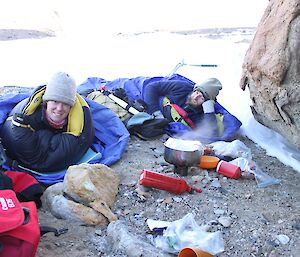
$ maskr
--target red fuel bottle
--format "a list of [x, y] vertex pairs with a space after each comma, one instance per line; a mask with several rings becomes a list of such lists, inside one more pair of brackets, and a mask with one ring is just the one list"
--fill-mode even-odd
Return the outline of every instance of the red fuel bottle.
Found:
[[186, 181], [184, 179], [172, 177], [152, 171], [147, 170], [143, 169], [140, 177], [139, 184], [140, 184], [144, 186], [158, 189], [167, 191], [173, 193], [177, 194], [181, 194], [185, 192], [190, 192], [192, 191], [192, 187], [188, 185]]

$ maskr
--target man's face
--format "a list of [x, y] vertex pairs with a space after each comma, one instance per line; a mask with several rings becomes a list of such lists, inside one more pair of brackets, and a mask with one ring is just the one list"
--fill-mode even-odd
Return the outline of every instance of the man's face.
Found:
[[202, 105], [205, 100], [204, 96], [203, 95], [200, 91], [195, 91], [191, 93], [188, 98], [188, 101], [187, 101], [190, 106], [195, 108], [196, 107], [200, 107], [198, 106]]
[[64, 103], [56, 101], [48, 101], [46, 111], [49, 118], [55, 122], [61, 122], [66, 119], [68, 115], [71, 108], [72, 107]]

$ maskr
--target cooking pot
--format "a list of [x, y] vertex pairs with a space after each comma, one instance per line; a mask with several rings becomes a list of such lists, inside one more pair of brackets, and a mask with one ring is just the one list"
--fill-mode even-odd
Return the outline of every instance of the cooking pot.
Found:
[[200, 141], [190, 140], [186, 140], [175, 138], [170, 138], [165, 142], [164, 157], [165, 161], [175, 166], [175, 173], [178, 173], [182, 175], [187, 175], [188, 167], [197, 166], [200, 158], [203, 154], [204, 148]]

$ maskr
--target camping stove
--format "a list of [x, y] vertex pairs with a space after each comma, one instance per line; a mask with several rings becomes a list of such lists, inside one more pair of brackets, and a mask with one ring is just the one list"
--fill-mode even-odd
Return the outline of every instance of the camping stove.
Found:
[[199, 141], [190, 141], [178, 139], [171, 138], [171, 143], [167, 141], [165, 144], [164, 157], [165, 161], [169, 163], [174, 165], [174, 172], [182, 176], [187, 176], [189, 167], [198, 166], [200, 158], [203, 154], [203, 150]]
[[187, 166], [180, 166], [174, 165], [174, 173], [178, 174], [182, 176], [186, 176], [188, 175], [188, 171], [189, 167]]

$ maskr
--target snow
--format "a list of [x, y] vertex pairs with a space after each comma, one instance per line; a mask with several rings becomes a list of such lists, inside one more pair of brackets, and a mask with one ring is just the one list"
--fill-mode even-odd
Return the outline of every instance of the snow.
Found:
[[[213, 0], [207, 1], [191, 0], [181, 1], [177, 0], [151, 1], [132, 0], [122, 1], [114, 0], [104, 3], [93, 0], [87, 1], [66, 1], [49, 1], [52, 7], [56, 5], [61, 27], [57, 37], [38, 39], [28, 39], [8, 41], [0, 41], [0, 66], [1, 70], [0, 85], [35, 86], [45, 83], [54, 72], [61, 70], [68, 72], [75, 78], [78, 84], [82, 83], [89, 77], [100, 77], [110, 80], [122, 77], [151, 76], [166, 76], [173, 70], [178, 63], [183, 62], [182, 66], [178, 68], [177, 72], [197, 82], [210, 77], [216, 77], [223, 83], [223, 88], [218, 98], [219, 102], [242, 121], [241, 133], [245, 135], [266, 150], [267, 154], [275, 157], [285, 164], [300, 172], [300, 152], [289, 144], [286, 140], [277, 133], [256, 122], [251, 113], [250, 107], [251, 103], [248, 90], [243, 91], [238, 87], [241, 76], [243, 59], [253, 36], [247, 32], [232, 34], [226, 33], [220, 38], [211, 38], [198, 34], [185, 35], [171, 32], [175, 30], [188, 30], [210, 28], [257, 27], [269, 0]], [[1, 17], [9, 17], [10, 10], [19, 11], [16, 15], [22, 15], [21, 10], [38, 1], [26, 1], [27, 5], [18, 9], [12, 8], [14, 1], [9, 1], [6, 12], [2, 10]], [[204, 68], [195, 66], [201, 64], [215, 64], [219, 67]], [[1, 28], [6, 29], [10, 28], [11, 24], [2, 23]], [[50, 6], [42, 6], [46, 9]], [[27, 14], [25, 25], [28, 20]]]

